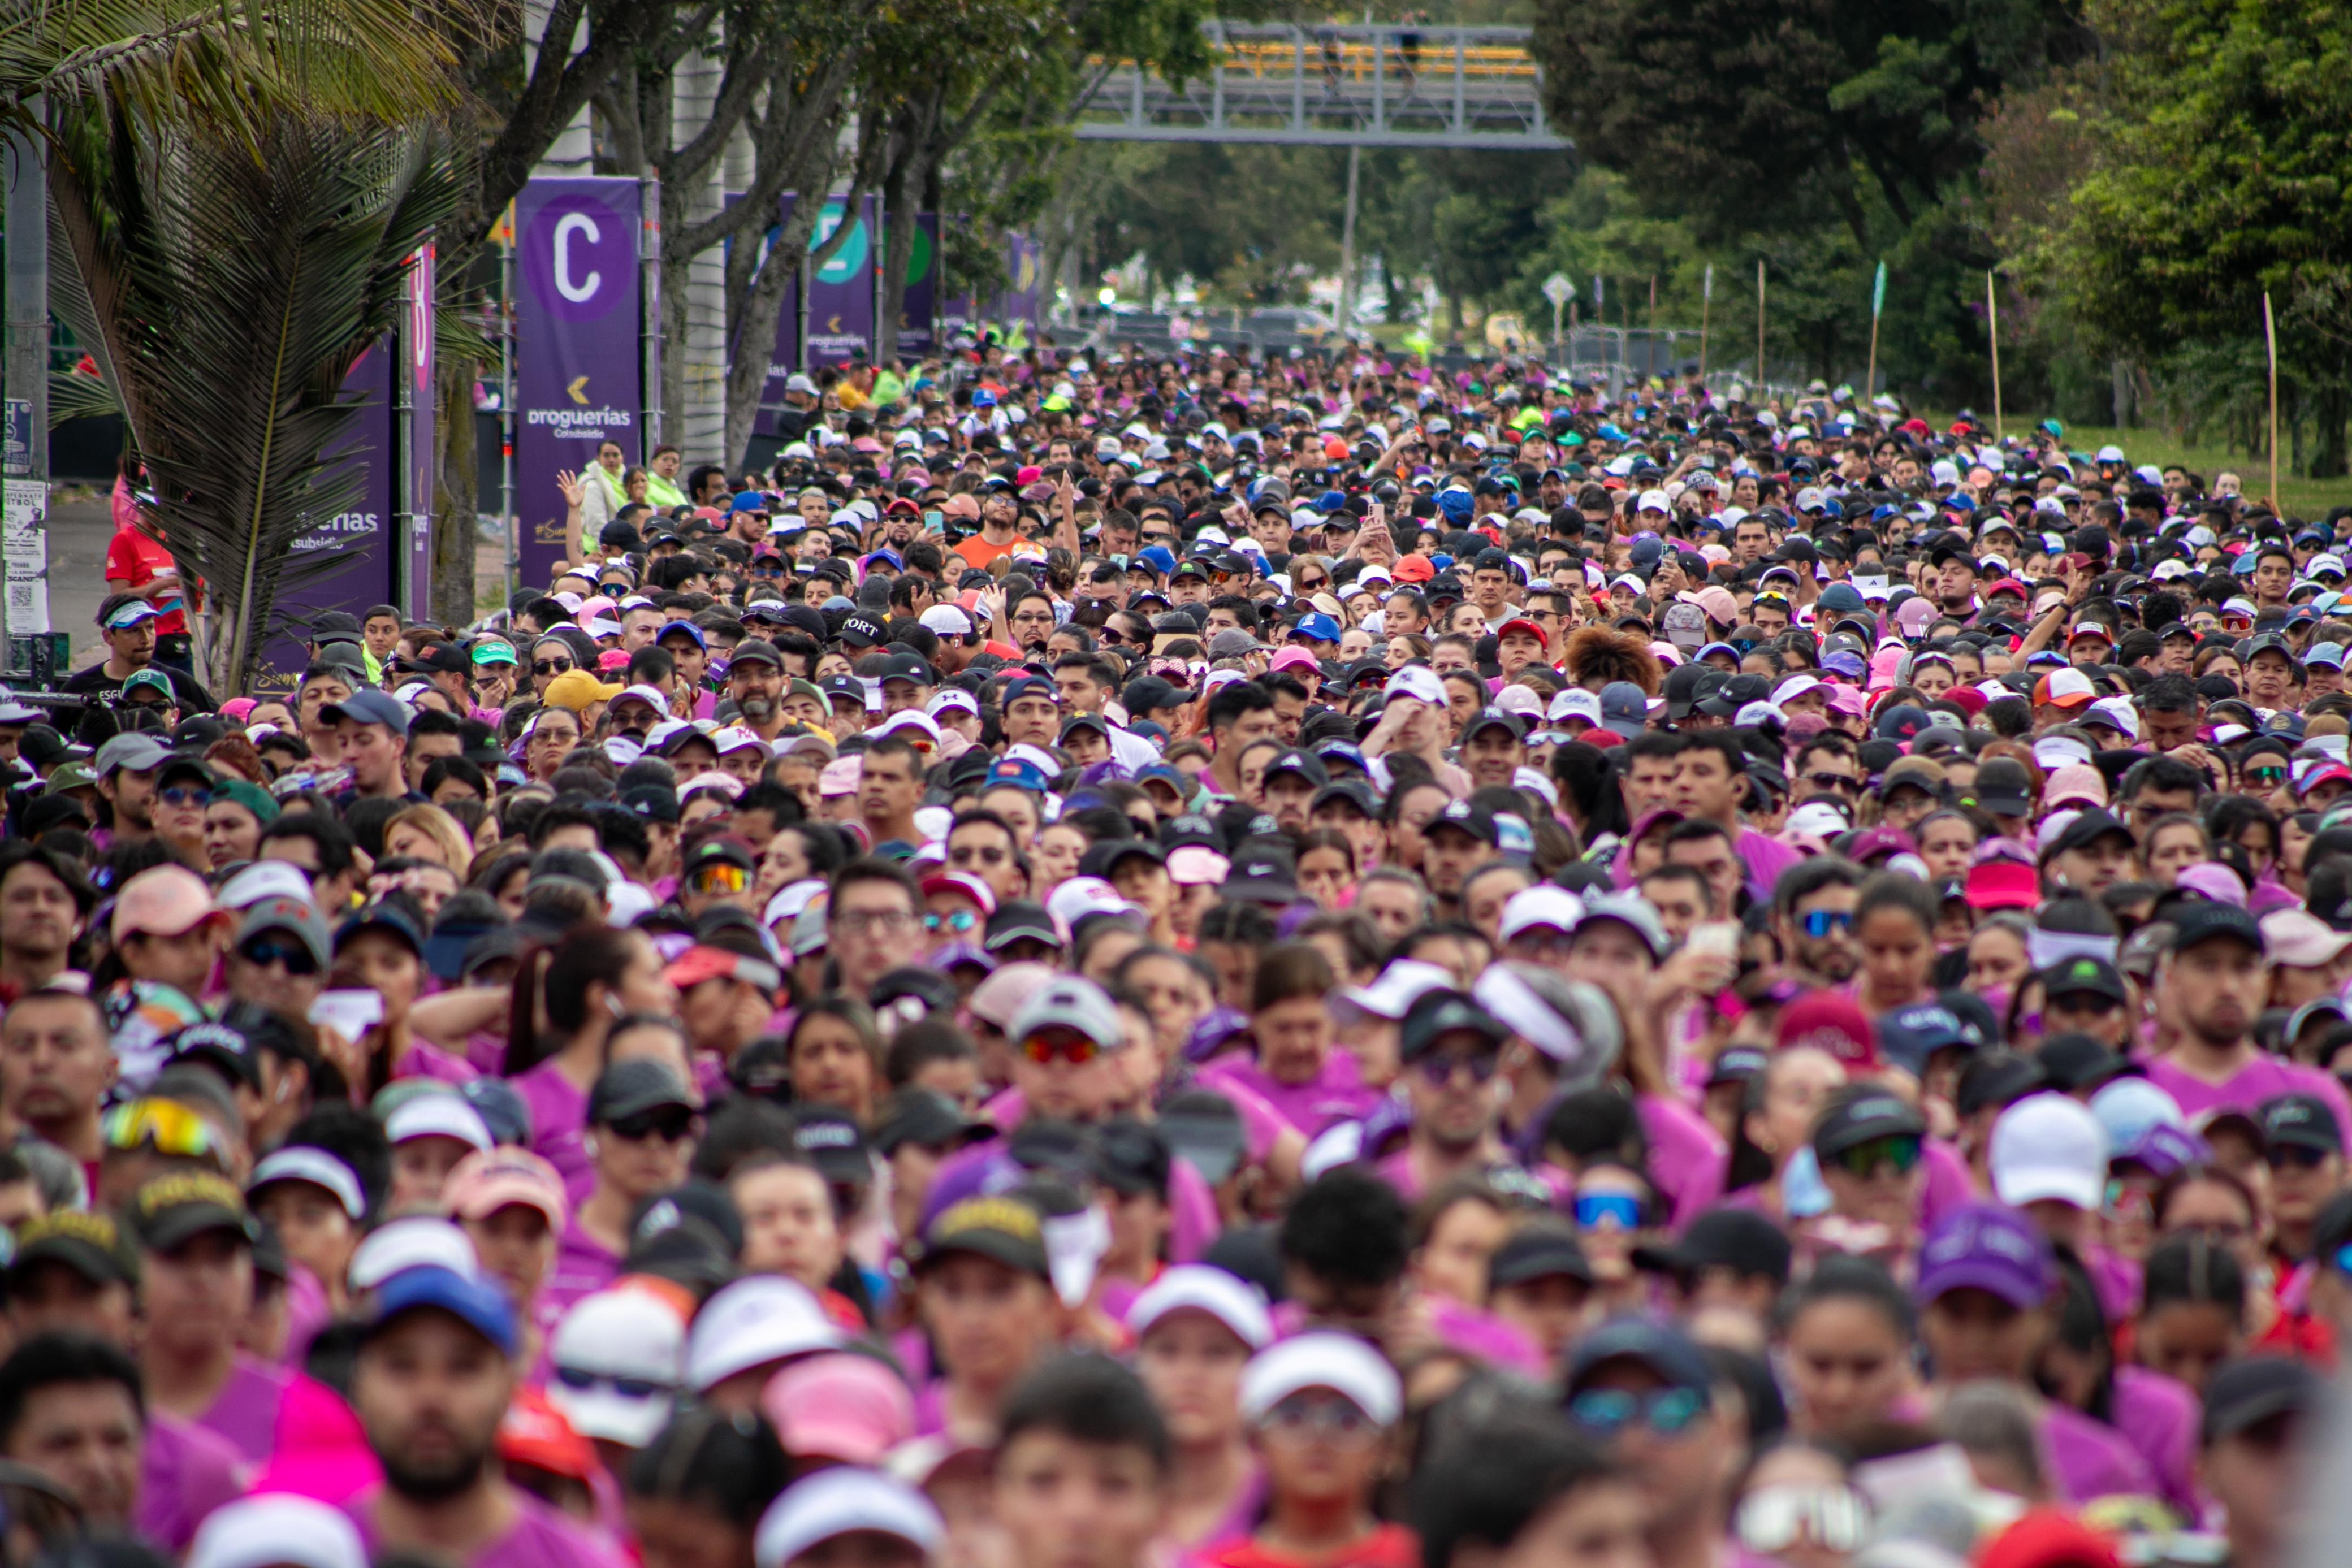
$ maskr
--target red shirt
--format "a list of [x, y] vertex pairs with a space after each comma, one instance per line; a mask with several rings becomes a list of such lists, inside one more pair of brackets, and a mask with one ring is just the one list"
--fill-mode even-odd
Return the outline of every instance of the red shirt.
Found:
[[[107, 583], [128, 582], [130, 592], [143, 593], [162, 570], [174, 567], [173, 557], [161, 544], [135, 528], [119, 528], [110, 542], [102, 571]], [[181, 600], [173, 596], [154, 601], [163, 613], [155, 624], [159, 635], [185, 632], [186, 620]]]
[[1419, 1568], [1420, 1554], [1417, 1538], [1406, 1528], [1392, 1523], [1382, 1525], [1362, 1538], [1333, 1552], [1316, 1557], [1298, 1556], [1273, 1550], [1250, 1538], [1238, 1539], [1203, 1551], [1195, 1560], [1201, 1568]]

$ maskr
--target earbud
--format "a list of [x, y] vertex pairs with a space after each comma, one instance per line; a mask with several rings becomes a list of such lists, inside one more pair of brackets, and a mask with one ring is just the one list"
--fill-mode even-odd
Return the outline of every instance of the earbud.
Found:
[[624, 1009], [620, 999], [608, 992], [604, 999], [605, 1007], [614, 1019], [617, 1019], [624, 1015]]
[[583, 1149], [585, 1155], [592, 1162], [598, 1158], [597, 1143], [593, 1137], [583, 1138]]

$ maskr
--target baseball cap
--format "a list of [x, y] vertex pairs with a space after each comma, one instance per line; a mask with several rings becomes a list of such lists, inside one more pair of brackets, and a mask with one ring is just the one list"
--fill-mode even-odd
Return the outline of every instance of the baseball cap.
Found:
[[927, 1495], [895, 1477], [854, 1466], [836, 1466], [811, 1475], [790, 1487], [769, 1506], [754, 1534], [754, 1568], [782, 1568], [826, 1542], [855, 1532], [882, 1535], [911, 1545], [926, 1562], [936, 1556], [946, 1540], [945, 1524]]
[[154, 866], [128, 879], [117, 899], [110, 925], [113, 938], [119, 944], [133, 933], [178, 937], [219, 913], [209, 889], [194, 873], [177, 865]]
[[1396, 1373], [1384, 1357], [1359, 1338], [1336, 1333], [1313, 1331], [1281, 1342], [1255, 1354], [1243, 1373], [1239, 1400], [1244, 1418], [1254, 1424], [1264, 1420], [1280, 1403], [1300, 1392], [1318, 1388], [1339, 1394], [1381, 1427], [1393, 1426], [1402, 1411], [1402, 1389]]
[[94, 1285], [136, 1284], [140, 1274], [138, 1260], [112, 1215], [90, 1211], [61, 1209], [24, 1220], [15, 1230], [15, 1251], [6, 1267], [10, 1279], [19, 1281], [31, 1267], [46, 1261], [58, 1262]]
[[420, 1093], [402, 1103], [386, 1119], [384, 1133], [394, 1145], [421, 1138], [437, 1136], [459, 1140], [477, 1152], [488, 1152], [496, 1144], [485, 1121], [476, 1110], [455, 1092]]
[[1400, 1032], [1400, 1051], [1403, 1060], [1412, 1061], [1426, 1053], [1446, 1034], [1463, 1032], [1477, 1034], [1497, 1049], [1509, 1038], [1510, 1028], [1484, 1009], [1469, 995], [1459, 990], [1442, 989], [1427, 992], [1414, 1001], [1402, 1019]]
[[375, 1309], [364, 1330], [364, 1339], [372, 1340], [414, 1312], [436, 1311], [456, 1318], [509, 1357], [516, 1353], [516, 1334], [512, 1311], [503, 1289], [483, 1279], [437, 1266], [426, 1265], [402, 1270], [383, 1281], [377, 1291]]
[[598, 1291], [576, 1301], [555, 1328], [548, 1350], [553, 1374], [547, 1384], [547, 1397], [582, 1436], [634, 1448], [644, 1448], [669, 1419], [683, 1365], [686, 1327], [677, 1311], [650, 1291], [625, 1287]]
[[2008, 1107], [1994, 1124], [1987, 1157], [1995, 1194], [2003, 1203], [2019, 1208], [2034, 1201], [2055, 1200], [2086, 1211], [2096, 1210], [2103, 1201], [2109, 1152], [2105, 1132], [2087, 1105], [2065, 1093], [2043, 1092], [2027, 1096]]
[[776, 1374], [761, 1395], [761, 1405], [777, 1428], [786, 1452], [800, 1461], [818, 1457], [867, 1469], [880, 1465], [894, 1448], [915, 1434], [915, 1403], [903, 1378], [877, 1356], [845, 1351], [814, 1355], [790, 1364]]
[[406, 737], [413, 715], [409, 708], [387, 694], [371, 689], [362, 689], [338, 704], [331, 704], [320, 708], [319, 716], [321, 722], [331, 724], [347, 720], [362, 725], [382, 725], [396, 736]]
[[1708, 1268], [1725, 1269], [1743, 1276], [1761, 1276], [1785, 1285], [1790, 1273], [1793, 1249], [1787, 1234], [1764, 1215], [1753, 1210], [1727, 1207], [1708, 1209], [1693, 1219], [1679, 1239], [1670, 1245], [1636, 1248], [1633, 1258], [1639, 1268], [1689, 1278]]
[[789, 1358], [839, 1348], [845, 1337], [806, 1287], [778, 1275], [757, 1275], [737, 1281], [716, 1292], [694, 1318], [687, 1344], [686, 1378], [688, 1386], [699, 1394], [742, 1371]]
[[2179, 954], [2209, 940], [2226, 938], [2240, 941], [2259, 954], [2266, 951], [2267, 946], [2263, 927], [2250, 913], [2240, 906], [2214, 901], [2200, 901], [2179, 906], [2173, 915], [2174, 934], [2170, 951]]
[[1040, 988], [1015, 1015], [1005, 1033], [1017, 1042], [1047, 1029], [1069, 1030], [1084, 1036], [1104, 1050], [1115, 1050], [1125, 1044], [1125, 1033], [1114, 1005], [1099, 986], [1081, 977], [1062, 975]]
[[1802, 1047], [1822, 1051], [1850, 1067], [1874, 1067], [1878, 1061], [1874, 1031], [1868, 1019], [1851, 999], [1824, 990], [1802, 996], [1783, 1008], [1776, 1025], [1775, 1050], [1783, 1051]]
[[1174, 1157], [1191, 1164], [1211, 1187], [1223, 1182], [1244, 1159], [1249, 1152], [1248, 1134], [1237, 1107], [1223, 1094], [1203, 1088], [1176, 1094], [1160, 1107], [1157, 1125]]
[[2063, 960], [2042, 971], [2039, 977], [2046, 998], [2076, 995], [2092, 995], [2121, 1006], [2129, 1000], [2122, 972], [2106, 960], [2086, 955]]
[[2256, 1110], [2256, 1120], [2266, 1146], [2294, 1146], [2315, 1150], [2326, 1155], [2343, 1152], [2343, 1131], [2332, 1108], [2322, 1099], [2307, 1092], [2289, 1092], [2263, 1102]]
[[366, 1197], [357, 1175], [344, 1160], [322, 1148], [289, 1144], [276, 1150], [257, 1164], [246, 1186], [248, 1197], [256, 1197], [266, 1187], [282, 1182], [299, 1182], [323, 1189], [337, 1199], [348, 1218], [356, 1223], [366, 1215]]
[[1608, 1320], [1577, 1343], [1566, 1377], [1566, 1390], [1571, 1396], [1581, 1389], [1602, 1366], [1613, 1362], [1629, 1361], [1643, 1366], [1671, 1387], [1692, 1391], [1711, 1402], [1714, 1375], [1703, 1352], [1679, 1327], [1643, 1317], [1620, 1316]]
[[131, 1237], [143, 1251], [171, 1252], [200, 1235], [216, 1231], [229, 1232], [249, 1244], [257, 1231], [242, 1194], [228, 1179], [209, 1172], [183, 1171], [161, 1176], [138, 1188], [123, 1216]]
[[1167, 1270], [1129, 1304], [1126, 1321], [1129, 1333], [1139, 1340], [1154, 1325], [1174, 1315], [1187, 1312], [1205, 1314], [1223, 1325], [1253, 1352], [1261, 1351], [1273, 1341], [1275, 1332], [1267, 1304], [1255, 1289], [1221, 1268], [1190, 1263]]
[[342, 1511], [325, 1502], [289, 1493], [273, 1493], [231, 1500], [206, 1516], [197, 1530], [185, 1559], [185, 1568], [368, 1568], [369, 1554], [355, 1525]]
[[982, 1257], [1021, 1272], [1047, 1278], [1049, 1271], [1041, 1217], [1036, 1207], [1021, 1197], [1009, 1193], [973, 1197], [950, 1206], [933, 1218], [923, 1238], [917, 1268], [926, 1270], [945, 1258], [960, 1253]]
[[2057, 1285], [2056, 1265], [2049, 1241], [2029, 1219], [2013, 1209], [1979, 1202], [1947, 1211], [1931, 1227], [1922, 1247], [1915, 1298], [1924, 1305], [1954, 1290], [1972, 1288], [1985, 1291], [2021, 1311], [2043, 1305]]
[[673, 1071], [664, 1063], [641, 1057], [618, 1062], [607, 1068], [596, 1081], [588, 1098], [587, 1119], [589, 1125], [599, 1125], [667, 1106], [693, 1109], [693, 1103]]
[[2280, 1355], [2252, 1355], [2224, 1364], [2213, 1373], [2205, 1389], [2200, 1438], [2207, 1446], [2243, 1431], [2276, 1416], [2316, 1411], [2326, 1400], [2326, 1387], [2321, 1376], [2301, 1359]]
[[443, 1186], [443, 1198], [454, 1218], [480, 1220], [508, 1207], [530, 1207], [541, 1213], [552, 1231], [561, 1231], [568, 1221], [568, 1205], [561, 1175], [545, 1158], [523, 1148], [501, 1146], [465, 1156], [450, 1171]]
[[1594, 1281], [1591, 1267], [1573, 1231], [1561, 1224], [1532, 1223], [1521, 1227], [1489, 1260], [1489, 1290], [1499, 1290], [1544, 1279], [1566, 1277], [1589, 1285]]
[[1895, 1136], [1924, 1136], [1927, 1124], [1908, 1103], [1889, 1092], [1874, 1091], [1836, 1100], [1823, 1110], [1812, 1131], [1811, 1144], [1818, 1158], [1826, 1165], [1847, 1151], [1881, 1138]]

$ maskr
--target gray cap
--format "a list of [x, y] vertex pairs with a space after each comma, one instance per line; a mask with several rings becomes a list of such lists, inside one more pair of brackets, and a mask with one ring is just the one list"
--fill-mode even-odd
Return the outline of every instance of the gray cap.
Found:
[[1620, 681], [1605, 685], [1598, 695], [1603, 725], [1626, 740], [1634, 739], [1644, 732], [1648, 720], [1647, 697], [1642, 687], [1633, 683]]
[[90, 768], [94, 777], [102, 778], [118, 768], [136, 773], [145, 773], [160, 768], [176, 754], [154, 735], [145, 732], [116, 735], [100, 746], [91, 762]]
[[1633, 893], [1614, 893], [1584, 898], [1584, 912], [1578, 923], [1578, 931], [1599, 921], [1614, 921], [1633, 930], [1643, 941], [1654, 960], [1664, 959], [1673, 944], [1655, 908], [1645, 899]]
[[322, 916], [310, 901], [273, 895], [263, 899], [246, 909], [236, 937], [238, 946], [265, 931], [281, 932], [296, 936], [307, 947], [319, 968], [323, 971], [331, 962], [332, 941]]
[[1044, 1029], [1063, 1028], [1083, 1034], [1103, 1050], [1114, 1050], [1125, 1044], [1125, 1033], [1114, 1004], [1099, 986], [1081, 977], [1063, 976], [1038, 990], [1013, 1018], [1007, 1035], [1016, 1042]]
[[1210, 643], [1210, 654], [1213, 658], [1241, 656], [1258, 650], [1263, 646], [1255, 636], [1245, 631], [1227, 630], [1216, 633]]

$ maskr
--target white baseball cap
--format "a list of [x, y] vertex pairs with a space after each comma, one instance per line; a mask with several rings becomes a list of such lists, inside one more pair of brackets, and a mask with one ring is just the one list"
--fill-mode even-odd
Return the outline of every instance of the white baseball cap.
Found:
[[2040, 1200], [2057, 1200], [2090, 1212], [2099, 1208], [2104, 1198], [2108, 1153], [2105, 1131], [2089, 1107], [2067, 1095], [2042, 1092], [2015, 1103], [1996, 1120], [1990, 1142], [1988, 1160], [1996, 1197], [2014, 1208]]
[[427, 1267], [443, 1269], [472, 1279], [481, 1272], [473, 1245], [464, 1231], [447, 1219], [419, 1216], [393, 1220], [373, 1230], [355, 1250], [347, 1272], [348, 1282], [354, 1291], [372, 1290], [394, 1275], [412, 1268]]
[[1230, 1331], [1252, 1352], [1263, 1350], [1275, 1337], [1268, 1305], [1254, 1288], [1222, 1269], [1198, 1264], [1171, 1268], [1131, 1302], [1127, 1318], [1128, 1330], [1139, 1340], [1154, 1325], [1181, 1312], [1197, 1312], [1210, 1316]]
[[326, 1503], [287, 1492], [234, 1500], [215, 1510], [199, 1525], [186, 1559], [186, 1568], [368, 1568], [369, 1555], [355, 1525], [342, 1511]]
[[1541, 883], [1528, 887], [1514, 895], [1505, 904], [1498, 929], [1498, 938], [1506, 943], [1530, 930], [1549, 927], [1565, 934], [1572, 932], [1584, 915], [1584, 904], [1573, 893], [1552, 884]]
[[782, 1276], [761, 1275], [734, 1281], [713, 1296], [695, 1317], [686, 1350], [687, 1384], [697, 1393], [704, 1393], [725, 1379], [751, 1368], [840, 1346], [845, 1337], [805, 1287]]
[[926, 1494], [897, 1478], [845, 1465], [823, 1470], [790, 1487], [770, 1505], [754, 1533], [754, 1568], [782, 1568], [822, 1543], [851, 1533], [876, 1533], [894, 1538], [916, 1548], [927, 1559], [935, 1555], [945, 1542], [945, 1523]]
[[385, 1134], [394, 1145], [429, 1135], [457, 1139], [481, 1152], [495, 1147], [495, 1140], [480, 1114], [456, 1092], [423, 1092], [405, 1099], [385, 1121]]
[[1285, 1399], [1307, 1389], [1328, 1389], [1347, 1398], [1381, 1427], [1393, 1426], [1402, 1409], [1400, 1380], [1387, 1361], [1362, 1341], [1338, 1333], [1319, 1332], [1301, 1334], [1276, 1344], [1255, 1356], [1242, 1375], [1241, 1411], [1251, 1423], [1260, 1422]]
[[[646, 1291], [608, 1288], [580, 1300], [566, 1312], [550, 1342], [549, 1357], [558, 1375], [547, 1385], [547, 1396], [582, 1436], [640, 1448], [651, 1440], [669, 1417], [683, 1366], [686, 1330], [678, 1312]], [[646, 1385], [643, 1392], [625, 1391], [624, 1385]]]
[[255, 1166], [247, 1187], [248, 1194], [258, 1192], [262, 1187], [282, 1181], [296, 1181], [320, 1187], [335, 1197], [350, 1218], [356, 1221], [363, 1218], [366, 1208], [365, 1194], [356, 1175], [346, 1162], [324, 1149], [307, 1145], [286, 1145], [272, 1153]]

